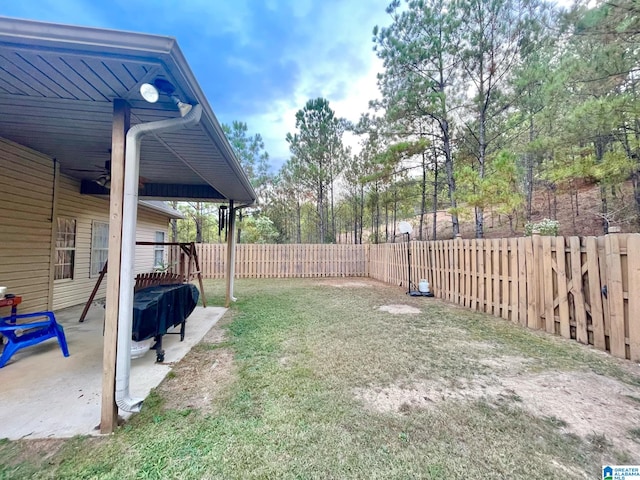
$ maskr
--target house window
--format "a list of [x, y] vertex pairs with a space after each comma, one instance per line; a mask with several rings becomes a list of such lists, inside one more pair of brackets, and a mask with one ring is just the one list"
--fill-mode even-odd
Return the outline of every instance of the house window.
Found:
[[91, 261], [90, 277], [98, 276], [108, 258], [109, 228], [109, 223], [94, 221], [92, 225]]
[[56, 259], [54, 277], [55, 280], [68, 279], [73, 279], [74, 271], [76, 240], [76, 220], [71, 218], [57, 217], [57, 223], [56, 246]]
[[[162, 268], [165, 266], [164, 261], [165, 257], [164, 256], [164, 245], [154, 245], [154, 268]], [[155, 231], [155, 243], [165, 243], [165, 232], [159, 231]]]

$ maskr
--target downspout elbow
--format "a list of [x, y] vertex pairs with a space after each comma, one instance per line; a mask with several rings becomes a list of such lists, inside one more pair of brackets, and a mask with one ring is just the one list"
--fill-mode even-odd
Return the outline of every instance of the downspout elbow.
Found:
[[141, 411], [142, 406], [144, 399], [134, 399], [130, 397], [129, 390], [129, 380], [127, 377], [126, 381], [127, 383], [126, 387], [122, 386], [119, 390], [116, 385], [116, 390], [115, 401], [117, 406], [122, 410], [127, 412], [136, 413]]
[[[202, 111], [202, 106], [196, 103], [184, 117], [173, 118], [169, 119], [146, 123], [137, 124], [130, 128], [126, 137], [126, 150], [129, 151], [129, 146], [131, 142], [139, 141], [141, 137], [149, 133], [160, 133], [168, 131], [176, 131], [182, 129], [186, 129], [196, 125], [200, 122]], [[139, 154], [138, 147], [135, 153]]]

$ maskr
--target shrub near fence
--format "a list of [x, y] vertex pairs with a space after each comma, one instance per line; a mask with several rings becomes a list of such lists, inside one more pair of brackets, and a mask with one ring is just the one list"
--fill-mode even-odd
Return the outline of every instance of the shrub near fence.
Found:
[[[427, 278], [436, 297], [534, 329], [541, 329], [609, 352], [617, 357], [640, 361], [640, 234], [614, 234], [601, 237], [543, 237], [536, 235], [524, 238], [411, 242], [412, 280], [416, 285], [420, 279]], [[236, 245], [236, 278], [369, 277], [407, 289], [407, 243], [373, 245]], [[205, 244], [197, 246], [203, 278], [225, 278], [226, 245]]]

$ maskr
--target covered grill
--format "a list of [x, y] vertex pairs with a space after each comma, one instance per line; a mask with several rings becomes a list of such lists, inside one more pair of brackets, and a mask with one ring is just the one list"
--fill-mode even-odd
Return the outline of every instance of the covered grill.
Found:
[[[186, 319], [194, 310], [199, 298], [199, 293], [196, 287], [190, 284], [179, 284], [175, 285], [161, 285], [144, 288], [135, 292], [133, 308], [132, 340], [139, 342], [153, 337], [156, 343], [154, 347], [156, 351], [156, 358], [158, 362], [164, 361], [164, 351], [162, 347], [162, 335], [169, 333], [180, 334], [181, 342], [184, 338]], [[168, 330], [180, 324], [180, 332], [168, 332]]]

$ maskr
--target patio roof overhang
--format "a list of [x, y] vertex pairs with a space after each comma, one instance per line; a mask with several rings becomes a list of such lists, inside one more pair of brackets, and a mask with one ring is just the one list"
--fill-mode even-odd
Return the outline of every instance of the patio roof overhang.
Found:
[[129, 104], [131, 125], [178, 117], [179, 113], [173, 101], [166, 95], [161, 95], [158, 103], [148, 103], [141, 98], [139, 86], [160, 78], [169, 82], [175, 87], [175, 93], [183, 102], [202, 105], [203, 112], [199, 125], [177, 132], [148, 135], [143, 141], [140, 159], [140, 176], [143, 182], [139, 192], [140, 199], [195, 199], [213, 201], [233, 200], [238, 204], [253, 204], [256, 195], [229, 144], [215, 116], [174, 38], [160, 36], [54, 24], [0, 17], [0, 136], [34, 149], [56, 159], [62, 173], [81, 180], [83, 193], [104, 195], [109, 192], [95, 183], [110, 156], [114, 103], [114, 99], [122, 99]]
[[[150, 35], [53, 24], [0, 17], [0, 136], [55, 158], [54, 169], [81, 180], [82, 193], [110, 196], [109, 267], [120, 274], [107, 277], [104, 337], [102, 410], [100, 428], [103, 433], [112, 432], [117, 424], [117, 407], [128, 404], [129, 350], [132, 311], [136, 213], [137, 199], [192, 199], [228, 202], [231, 213], [228, 230], [233, 231], [234, 210], [255, 203], [256, 196], [174, 38]], [[142, 100], [138, 89], [142, 83], [154, 83], [158, 78], [171, 84], [175, 95], [183, 102], [194, 106], [184, 117], [166, 93], [153, 105]], [[233, 297], [233, 256], [235, 235], [228, 235], [227, 304]], [[109, 159], [111, 190], [94, 188]]]

